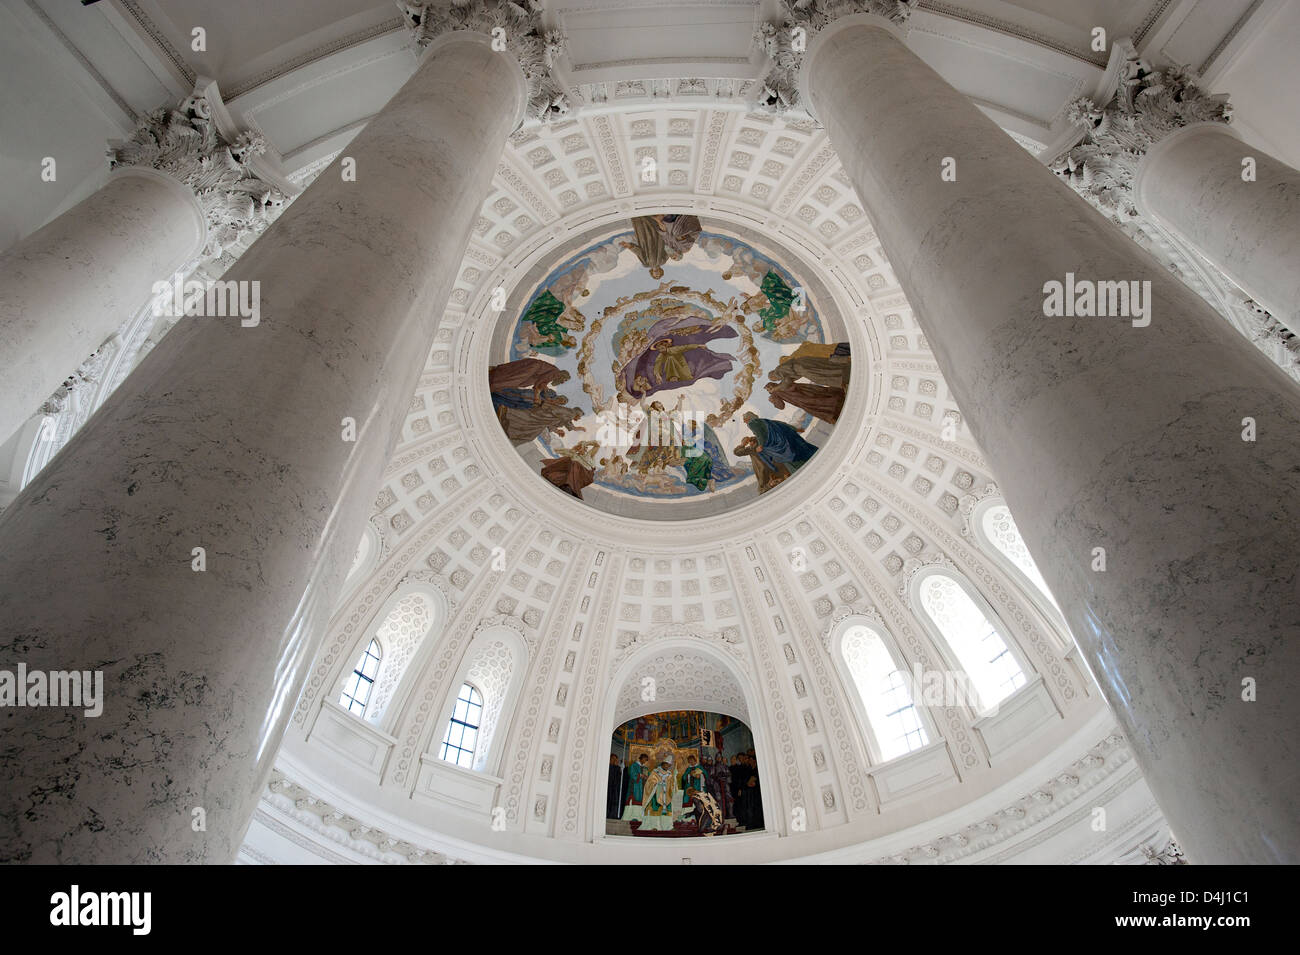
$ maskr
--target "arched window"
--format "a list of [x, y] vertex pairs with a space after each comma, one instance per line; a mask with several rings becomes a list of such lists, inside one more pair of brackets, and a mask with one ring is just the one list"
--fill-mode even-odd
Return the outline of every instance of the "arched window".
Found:
[[[443, 759], [474, 771], [492, 774], [498, 770], [504, 759], [504, 746], [497, 738], [507, 736], [528, 661], [528, 648], [521, 634], [510, 626], [496, 625], [484, 629], [476, 634], [466, 651], [454, 680], [449, 681], [442, 719], [445, 730], [440, 754]], [[453, 700], [450, 687], [460, 686], [459, 695]], [[473, 718], [467, 721], [462, 714], [468, 711]], [[472, 735], [461, 724], [472, 727]], [[461, 741], [471, 736], [472, 743]], [[430, 740], [431, 752], [436, 743]]]
[[473, 685], [466, 683], [462, 686], [449, 721], [442, 745], [441, 758], [467, 769], [472, 768], [482, 719], [483, 697]]
[[909, 675], [899, 669], [881, 637], [866, 626], [852, 626], [844, 632], [841, 642], [843, 658], [855, 685], [883, 760], [890, 760], [926, 745], [929, 738], [914, 705]]
[[339, 703], [355, 715], [364, 717], [381, 659], [382, 653], [380, 645], [377, 640], [372, 639], [362, 654], [351, 674], [345, 682]]
[[987, 710], [1003, 700], [1027, 682], [1023, 669], [994, 624], [962, 585], [953, 577], [943, 572], [931, 572], [920, 579], [917, 600], [920, 608], [944, 640], [969, 679], [979, 699], [978, 709]]
[[985, 509], [980, 517], [980, 528], [983, 537], [1015, 567], [1051, 604], [1059, 612], [1059, 608], [1046, 582], [1042, 577], [1020, 534], [1008, 507], [1004, 503], [993, 505]]

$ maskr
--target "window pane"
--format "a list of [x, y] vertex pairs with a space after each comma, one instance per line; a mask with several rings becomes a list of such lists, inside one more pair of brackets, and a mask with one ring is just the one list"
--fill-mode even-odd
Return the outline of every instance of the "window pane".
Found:
[[928, 740], [917, 715], [908, 685], [907, 675], [898, 670], [881, 637], [866, 627], [851, 627], [844, 635], [841, 646], [844, 658], [864, 706], [872, 729], [885, 760], [896, 758], [924, 745]]
[[995, 627], [956, 580], [944, 574], [932, 574], [924, 579], [920, 587], [921, 606], [942, 634], [977, 692], [981, 709], [986, 709], [1003, 700], [1027, 681], [1019, 665]]

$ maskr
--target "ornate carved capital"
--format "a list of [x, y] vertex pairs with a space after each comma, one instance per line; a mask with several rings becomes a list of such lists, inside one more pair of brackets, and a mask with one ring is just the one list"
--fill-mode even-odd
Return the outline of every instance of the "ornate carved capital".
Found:
[[503, 50], [516, 56], [525, 76], [529, 89], [528, 117], [545, 122], [561, 118], [569, 113], [571, 109], [567, 95], [553, 73], [553, 68], [567, 46], [567, 37], [560, 31], [546, 28], [542, 20], [543, 3], [539, 0], [444, 0], [395, 0], [417, 45], [421, 50], [439, 36], [456, 31], [472, 31], [492, 36]]
[[1174, 130], [1199, 122], [1230, 122], [1231, 109], [1227, 94], [1208, 94], [1198, 87], [1195, 75], [1181, 66], [1158, 71], [1135, 55], [1126, 64], [1117, 93], [1108, 105], [1100, 106], [1087, 98], [1080, 98], [1070, 105], [1066, 118], [1086, 130], [1081, 142], [1054, 162], [1051, 168], [1091, 203], [1123, 226], [1133, 226], [1138, 216], [1133, 200], [1132, 187], [1138, 164], [1151, 146]]
[[910, 17], [919, 0], [781, 0], [784, 16], [780, 23], [762, 22], [755, 32], [754, 41], [770, 58], [771, 66], [764, 78], [757, 105], [761, 108], [777, 112], [784, 112], [797, 108], [809, 109], [808, 105], [800, 102], [797, 82], [805, 51], [814, 34], [844, 16], [865, 13], [881, 16], [896, 24], [904, 24]]
[[205, 258], [219, 258], [227, 248], [260, 233], [282, 210], [287, 198], [249, 169], [248, 159], [265, 151], [264, 140], [246, 131], [230, 143], [218, 132], [207, 98], [193, 94], [174, 109], [162, 107], [143, 116], [130, 140], [110, 142], [107, 155], [112, 168], [143, 166], [164, 172], [191, 188], [208, 220], [209, 240], [203, 254]]

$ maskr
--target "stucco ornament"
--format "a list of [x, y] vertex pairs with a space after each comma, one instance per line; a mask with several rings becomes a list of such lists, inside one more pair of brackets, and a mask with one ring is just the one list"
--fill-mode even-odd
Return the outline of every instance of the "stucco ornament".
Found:
[[436, 0], [395, 0], [418, 47], [423, 49], [439, 36], [453, 31], [472, 31], [486, 34], [504, 44], [504, 50], [516, 56], [528, 85], [527, 117], [545, 122], [563, 118], [572, 108], [564, 89], [552, 72], [567, 45], [567, 38], [561, 31], [545, 28], [542, 17], [544, 6], [540, 0]]
[[1084, 96], [1070, 105], [1066, 118], [1086, 130], [1083, 140], [1053, 163], [1052, 169], [1092, 204], [1123, 226], [1132, 227], [1139, 216], [1133, 201], [1133, 181], [1140, 161], [1150, 147], [1173, 130], [1198, 122], [1230, 122], [1231, 110], [1227, 94], [1207, 94], [1197, 84], [1195, 75], [1183, 67], [1155, 70], [1145, 61], [1135, 56], [1127, 62], [1117, 93], [1110, 103], [1100, 106]]
[[202, 254], [204, 258], [219, 258], [224, 250], [258, 234], [279, 215], [286, 203], [286, 196], [257, 176], [249, 167], [249, 159], [266, 151], [264, 141], [258, 136], [244, 131], [231, 143], [218, 132], [205, 96], [191, 95], [175, 108], [162, 107], [143, 116], [130, 140], [110, 142], [107, 155], [112, 168], [139, 166], [163, 171], [191, 188], [204, 212], [208, 223], [208, 243]]
[[810, 105], [801, 102], [797, 87], [798, 75], [808, 43], [815, 33], [841, 17], [863, 13], [875, 14], [897, 24], [907, 23], [919, 0], [782, 0], [783, 19], [779, 22], [763, 22], [756, 29], [754, 41], [769, 57], [771, 65], [763, 79], [757, 105], [761, 108], [777, 112], [785, 112], [800, 108], [810, 112]]

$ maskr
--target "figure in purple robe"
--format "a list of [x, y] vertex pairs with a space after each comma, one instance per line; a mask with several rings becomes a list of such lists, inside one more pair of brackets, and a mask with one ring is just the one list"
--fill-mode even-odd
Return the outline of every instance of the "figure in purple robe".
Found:
[[732, 368], [735, 357], [713, 351], [707, 344], [718, 339], [739, 337], [736, 329], [729, 325], [711, 325], [696, 317], [675, 317], [658, 321], [650, 328], [648, 336], [649, 345], [625, 365], [620, 373], [623, 390], [634, 398], [640, 399], [660, 391], [682, 388], [704, 378], [722, 379]]

